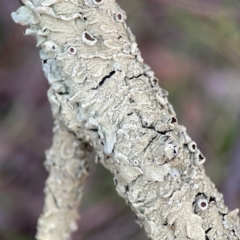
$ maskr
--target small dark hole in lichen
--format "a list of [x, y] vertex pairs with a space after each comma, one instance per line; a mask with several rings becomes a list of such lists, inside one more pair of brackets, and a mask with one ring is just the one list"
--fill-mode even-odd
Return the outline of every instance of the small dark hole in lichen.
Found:
[[[86, 142], [85, 144], [84, 142], [84, 146], [86, 150], [91, 150], [91, 149], [90, 145]], [[76, 134], [74, 132], [71, 133]], [[76, 136], [76, 135], [75, 134], [75, 136]]]
[[216, 202], [216, 201], [215, 197], [210, 197], [209, 202]]
[[177, 123], [177, 119], [174, 117], [172, 117], [171, 122], [172, 124]]
[[70, 53], [74, 53], [75, 51], [76, 50], [72, 47], [69, 49]]
[[55, 46], [51, 46], [53, 47], [51, 48], [55, 50]]
[[157, 80], [155, 78], [153, 81], [155, 85], [157, 84]]
[[89, 35], [91, 34], [85, 33], [85, 38], [90, 41], [95, 41], [95, 39], [91, 36]]
[[59, 95], [65, 95], [69, 94], [69, 92], [66, 88], [65, 90], [61, 91], [58, 92]]
[[206, 203], [204, 202], [202, 202], [201, 204], [201, 208], [202, 206], [203, 208], [206, 207]]
[[95, 2], [100, 3], [103, 1], [101, 0], [95, 0]]
[[128, 192], [129, 190], [129, 186], [127, 186], [129, 185], [125, 186], [125, 191]]
[[192, 144], [192, 148], [195, 150], [196, 149], [196, 145], [194, 144]]
[[42, 61], [44, 62], [42, 63], [46, 64], [47, 63], [47, 59]]
[[86, 17], [82, 18], [85, 20], [83, 21], [87, 21], [87, 18]]
[[204, 160], [205, 159], [203, 155], [200, 153], [199, 156], [200, 160]]
[[90, 131], [98, 132], [98, 129], [90, 129]]
[[117, 16], [118, 20], [122, 20], [123, 19], [122, 14], [119, 13]]

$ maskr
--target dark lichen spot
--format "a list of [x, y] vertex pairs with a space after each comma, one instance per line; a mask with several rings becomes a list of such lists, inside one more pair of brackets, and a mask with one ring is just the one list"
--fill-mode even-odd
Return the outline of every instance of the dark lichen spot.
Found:
[[177, 123], [177, 119], [174, 117], [172, 117], [171, 122], [173, 124]]
[[206, 207], [207, 204], [204, 202], [202, 202], [201, 205], [201, 207], [204, 207], [202, 208]]
[[98, 129], [90, 129], [90, 131], [98, 132]]
[[134, 160], [134, 165], [138, 165], [138, 161], [136, 160]]
[[75, 53], [75, 48], [71, 47], [70, 47], [69, 51], [71, 52], [69, 53]]
[[89, 41], [95, 41], [95, 37], [94, 39], [89, 33], [85, 32], [84, 37], [85, 35], [85, 38]]
[[121, 13], [120, 13], [118, 15], [117, 13], [117, 18], [120, 22], [123, 18], [123, 17]]
[[210, 197], [209, 202], [216, 202], [216, 198], [214, 197]]
[[202, 160], [204, 160], [205, 159], [203, 155], [200, 153], [199, 155], [199, 159]]

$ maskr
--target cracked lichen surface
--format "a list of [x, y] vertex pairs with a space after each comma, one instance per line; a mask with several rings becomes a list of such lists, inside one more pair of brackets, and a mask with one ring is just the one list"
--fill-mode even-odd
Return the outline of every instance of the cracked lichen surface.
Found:
[[[152, 70], [144, 63], [134, 37], [125, 22], [127, 14], [112, 0], [22, 0], [25, 6], [20, 7], [12, 16], [15, 22], [25, 25], [31, 25], [24, 34], [36, 36], [37, 46], [41, 48], [40, 55], [43, 66], [43, 70], [50, 84], [48, 95], [54, 117], [63, 124], [68, 133], [74, 135], [77, 141], [89, 143], [95, 150], [99, 161], [113, 173], [117, 191], [131, 207], [136, 214], [140, 225], [144, 227], [147, 235], [154, 240], [190, 239], [195, 240], [221, 240], [240, 239], [240, 222], [237, 210], [230, 212], [224, 204], [222, 195], [216, 190], [215, 186], [205, 174], [203, 165], [205, 158], [186, 132], [185, 127], [179, 125], [174, 110], [167, 97], [168, 93], [160, 88]], [[57, 217], [50, 231], [47, 227], [46, 219], [42, 217], [39, 222], [37, 240], [60, 240], [69, 239], [69, 234], [76, 228], [63, 228]], [[54, 183], [55, 177], [50, 170], [50, 178]], [[69, 224], [67, 215], [62, 220]], [[62, 199], [60, 192], [57, 198]], [[65, 175], [58, 178], [65, 179]]]

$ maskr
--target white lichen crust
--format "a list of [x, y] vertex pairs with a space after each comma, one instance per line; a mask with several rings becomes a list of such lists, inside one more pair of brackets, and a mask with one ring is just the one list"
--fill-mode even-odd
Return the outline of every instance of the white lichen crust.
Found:
[[[133, 209], [137, 216], [138, 221], [145, 229], [147, 235], [154, 240], [170, 240], [174, 239], [183, 240], [219, 240], [240, 239], [240, 221], [237, 214], [237, 210], [230, 212], [224, 204], [222, 195], [218, 193], [214, 185], [205, 174], [203, 165], [205, 158], [188, 135], [185, 128], [179, 124], [172, 106], [168, 101], [166, 91], [160, 88], [153, 72], [143, 61], [133, 35], [125, 23], [126, 15], [113, 0], [23, 0], [25, 5], [11, 15], [15, 21], [22, 24], [30, 24], [30, 29], [25, 31], [25, 34], [35, 35], [37, 39], [37, 46], [41, 48], [40, 56], [42, 60], [44, 72], [50, 84], [48, 95], [53, 111], [54, 117], [63, 123], [68, 130], [74, 133], [77, 138], [89, 143], [95, 148], [99, 161], [113, 173], [117, 191]], [[48, 224], [41, 224], [42, 218], [38, 227], [40, 234]], [[58, 236], [50, 239], [54, 240], [65, 239]], [[48, 239], [38, 235], [38, 240], [44, 240]]]
[[38, 228], [37, 239], [42, 240], [61, 240], [70, 239], [71, 233], [77, 229], [76, 221], [79, 219], [78, 210], [84, 191], [84, 183], [88, 173], [87, 162], [86, 158], [88, 158], [86, 146], [84, 142], [80, 142], [75, 136], [62, 126], [56, 123], [54, 130], [53, 146], [46, 152], [45, 168], [49, 171], [49, 176], [46, 182], [46, 185], [44, 190], [46, 195], [44, 209], [43, 213], [38, 221]]

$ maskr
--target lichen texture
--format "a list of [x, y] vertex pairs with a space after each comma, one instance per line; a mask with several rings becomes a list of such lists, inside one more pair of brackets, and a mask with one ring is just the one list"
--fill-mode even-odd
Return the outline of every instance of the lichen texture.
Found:
[[85, 178], [87, 174], [86, 161], [88, 151], [86, 147], [88, 143], [95, 149], [98, 161], [113, 173], [117, 192], [124, 198], [136, 214], [139, 224], [144, 227], [148, 237], [154, 240], [206, 240], [231, 240], [240, 239], [240, 222], [237, 209], [230, 212], [223, 202], [223, 197], [205, 174], [203, 164], [206, 159], [186, 132], [185, 127], [179, 125], [174, 110], [167, 98], [168, 93], [159, 87], [158, 81], [149, 67], [144, 63], [132, 33], [125, 23], [126, 13], [112, 0], [22, 0], [24, 5], [11, 15], [14, 21], [23, 25], [31, 25], [24, 34], [36, 36], [37, 46], [41, 48], [40, 55], [44, 72], [50, 85], [48, 95], [55, 121], [53, 146], [47, 153], [46, 166], [50, 174], [45, 187], [46, 197], [44, 211], [39, 220], [37, 240], [69, 240], [71, 232], [76, 230], [77, 209], [83, 192]]

